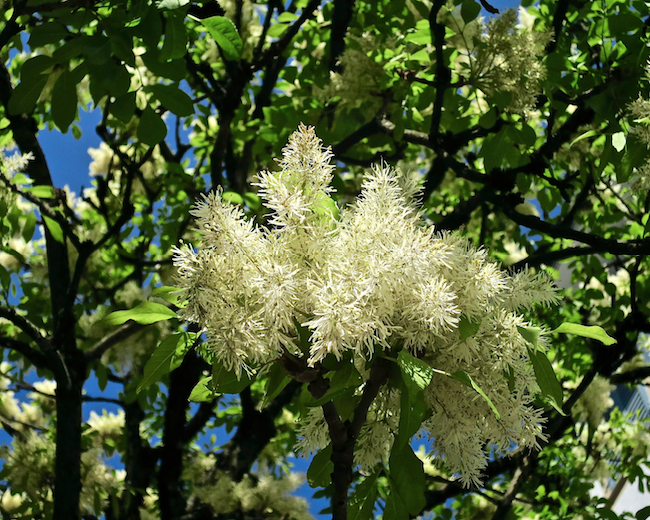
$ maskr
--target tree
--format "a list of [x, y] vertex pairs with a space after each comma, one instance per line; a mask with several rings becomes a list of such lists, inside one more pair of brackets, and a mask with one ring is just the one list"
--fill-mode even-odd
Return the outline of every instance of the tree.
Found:
[[[447, 518], [616, 518], [606, 500], [589, 495], [597, 479], [626, 478], [644, 488], [650, 445], [645, 422], [608, 409], [612, 385], [636, 385], [650, 375], [642, 340], [649, 327], [648, 220], [650, 94], [647, 71], [649, 10], [644, 2], [544, 1], [501, 12], [485, 1], [251, 1], [190, 3], [186, 0], [77, 2], [16, 0], [3, 9], [0, 138], [5, 149], [1, 176], [0, 341], [3, 351], [0, 421], [12, 440], [3, 450], [1, 510], [5, 518], [106, 519], [310, 518], [306, 502], [290, 493], [301, 483], [290, 462], [294, 451], [313, 452], [306, 479], [329, 501], [333, 518], [405, 518], [425, 513]], [[78, 195], [54, 184], [38, 139], [40, 128], [80, 136], [87, 107], [101, 111], [100, 148], [92, 151], [91, 186]], [[88, 402], [118, 410], [83, 415]], [[225, 442], [207, 437], [219, 426], [230, 432]], [[560, 280], [565, 289], [554, 293], [549, 280]]]

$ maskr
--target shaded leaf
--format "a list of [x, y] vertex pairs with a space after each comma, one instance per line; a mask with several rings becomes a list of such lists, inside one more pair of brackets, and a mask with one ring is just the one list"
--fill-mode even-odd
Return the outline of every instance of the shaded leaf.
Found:
[[184, 92], [174, 85], [155, 84], [148, 87], [147, 88], [164, 107], [179, 117], [183, 117], [191, 115], [193, 112], [193, 105], [192, 100], [189, 95]]
[[541, 329], [539, 327], [527, 326], [517, 326], [517, 329], [524, 339], [531, 344], [536, 348], [538, 347], [538, 343], [539, 337], [541, 333]]
[[223, 365], [216, 361], [213, 365], [212, 387], [214, 391], [219, 393], [234, 394], [239, 393], [252, 383], [252, 380], [246, 372], [243, 372], [238, 379], [236, 374], [225, 369]]
[[25, 222], [23, 226], [22, 236], [25, 241], [28, 242], [32, 239], [35, 230], [36, 224], [36, 217], [35, 213], [31, 212], [26, 214], [25, 218]]
[[422, 462], [414, 453], [409, 443], [398, 446], [394, 445], [389, 460], [391, 483], [391, 494], [397, 492], [407, 511], [412, 515], [417, 515], [423, 510], [426, 505], [425, 494], [425, 476]]
[[32, 50], [37, 48], [45, 45], [59, 42], [70, 34], [66, 28], [58, 22], [51, 21], [49, 22], [45, 22], [40, 25], [35, 27], [31, 32], [29, 37], [28, 44]]
[[562, 388], [556, 376], [552, 366], [546, 355], [542, 352], [529, 348], [528, 353], [532, 363], [536, 379], [542, 393], [542, 397], [548, 397], [554, 401], [558, 409], [562, 409], [563, 399], [563, 393]]
[[461, 16], [464, 22], [469, 23], [477, 18], [481, 10], [481, 8], [479, 4], [473, 0], [463, 0], [461, 8]]
[[472, 321], [464, 315], [461, 315], [458, 328], [461, 337], [461, 341], [465, 341], [468, 338], [476, 334], [480, 330], [481, 321]]
[[331, 475], [334, 469], [331, 461], [332, 449], [331, 442], [327, 447], [318, 452], [313, 458], [307, 471], [307, 479], [310, 487], [326, 487], [331, 481]]
[[8, 110], [10, 114], [15, 115], [26, 113], [31, 113], [35, 106], [41, 93], [47, 82], [48, 76], [42, 75], [34, 80], [22, 81], [14, 89], [8, 104]]
[[128, 92], [115, 98], [115, 99], [110, 105], [110, 110], [111, 114], [124, 123], [129, 123], [135, 113], [136, 105], [135, 101], [136, 97], [136, 92]]
[[351, 494], [348, 503], [348, 520], [370, 520], [374, 517], [373, 513], [375, 503], [377, 499], [377, 481], [378, 475], [374, 473], [365, 478], [363, 481], [356, 485], [354, 490]]
[[166, 14], [166, 21], [164, 41], [159, 57], [160, 61], [167, 61], [182, 58], [186, 52], [187, 38], [184, 25], [183, 16], [169, 10]]
[[395, 440], [395, 445], [402, 445], [407, 444], [410, 440], [419, 430], [423, 421], [427, 415], [427, 410], [422, 390], [418, 395], [412, 398], [407, 390], [400, 393], [400, 416], [399, 421], [398, 434]]
[[267, 382], [263, 399], [260, 407], [263, 409], [274, 399], [278, 396], [280, 392], [284, 389], [291, 380], [291, 379], [279, 363], [275, 363], [269, 372]]
[[57, 126], [63, 133], [67, 132], [69, 126], [73, 121], [77, 112], [77, 94], [76, 87], [78, 74], [66, 70], [58, 78], [52, 90], [51, 112], [52, 118]]
[[137, 130], [137, 136], [140, 141], [150, 146], [154, 146], [165, 139], [167, 132], [167, 128], [164, 121], [162, 119], [149, 105], [144, 109], [140, 119]]

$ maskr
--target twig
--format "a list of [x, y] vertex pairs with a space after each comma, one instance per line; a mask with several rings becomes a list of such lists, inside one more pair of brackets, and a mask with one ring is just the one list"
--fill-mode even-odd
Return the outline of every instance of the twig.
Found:
[[118, 328], [111, 333], [100, 340], [87, 351], [84, 354], [87, 362], [91, 362], [98, 359], [113, 346], [145, 328], [145, 326], [132, 321], [129, 321]]

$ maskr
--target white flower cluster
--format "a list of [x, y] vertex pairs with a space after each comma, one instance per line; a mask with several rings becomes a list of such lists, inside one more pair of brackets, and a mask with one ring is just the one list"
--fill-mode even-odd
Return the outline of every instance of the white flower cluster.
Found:
[[188, 470], [184, 476], [192, 485], [193, 495], [211, 508], [214, 514], [226, 517], [239, 510], [248, 513], [254, 513], [269, 519], [313, 520], [305, 498], [290, 495], [304, 483], [304, 474], [294, 473], [278, 476], [265, 472], [244, 476], [239, 482], [233, 481], [227, 474], [215, 469], [213, 458], [203, 457], [188, 466]]
[[[650, 149], [650, 100], [640, 97], [636, 100], [628, 105], [628, 113], [634, 120], [635, 125], [631, 127], [630, 133], [636, 136], [638, 140], [645, 144], [648, 149]], [[650, 190], [650, 160], [635, 169], [637, 175], [632, 182], [632, 189], [640, 193], [644, 193]], [[650, 63], [646, 69], [648, 77], [650, 77]]]
[[[461, 474], [465, 483], [476, 482], [486, 459], [484, 448], [487, 442], [506, 452], [514, 445], [535, 447], [541, 435], [541, 412], [531, 407], [532, 398], [538, 391], [526, 344], [517, 327], [527, 325], [518, 312], [537, 303], [550, 304], [558, 300], [549, 278], [526, 270], [511, 277], [488, 260], [485, 250], [476, 249], [464, 238], [451, 234], [435, 235], [433, 227], [424, 223], [414, 201], [419, 189], [417, 179], [381, 165], [368, 174], [357, 202], [340, 213], [329, 195], [333, 169], [330, 150], [323, 150], [312, 128], [300, 126], [285, 149], [280, 172], [259, 175], [260, 195], [272, 211], [269, 227], [256, 226], [245, 218], [242, 210], [221, 200], [219, 191], [211, 194], [192, 211], [204, 240], [198, 253], [186, 244], [174, 253], [184, 305], [182, 316], [204, 328], [215, 359], [238, 373], [274, 361], [286, 351], [315, 367], [328, 356], [352, 362], [364, 380], [369, 376], [359, 362], [372, 359], [377, 349], [394, 352], [404, 347], [436, 369], [451, 373], [461, 370], [469, 374], [491, 399], [501, 416], [497, 418], [486, 401], [473, 390], [444, 375], [435, 376], [425, 395], [433, 416], [423, 426], [450, 472]], [[358, 441], [357, 463], [367, 466], [386, 458], [399, 421], [399, 401], [386, 386], [370, 409], [370, 421]], [[301, 447], [306, 450], [323, 448], [328, 438], [322, 414], [314, 410], [303, 422]], [[301, 341], [299, 327], [310, 329], [308, 350]]]
[[442, 10], [439, 19], [455, 33], [449, 41], [460, 52], [456, 62], [458, 70], [466, 69], [467, 80], [488, 95], [492, 95], [496, 91], [509, 92], [512, 97], [509, 108], [512, 112], [524, 114], [533, 109], [537, 97], [541, 91], [542, 83], [546, 77], [546, 69], [542, 61], [546, 47], [552, 36], [552, 30], [536, 30], [534, 26], [535, 18], [522, 7], [518, 12], [512, 8], [484, 23], [481, 18], [465, 23], [458, 9], [446, 11]]

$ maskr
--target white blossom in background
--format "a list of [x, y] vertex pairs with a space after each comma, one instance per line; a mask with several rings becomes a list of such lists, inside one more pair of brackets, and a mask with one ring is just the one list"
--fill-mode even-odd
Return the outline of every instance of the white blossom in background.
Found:
[[[638, 140], [645, 144], [648, 149], [650, 149], [650, 100], [639, 96], [638, 99], [628, 105], [628, 113], [633, 119], [635, 124], [630, 129], [630, 134], [634, 135]], [[647, 161], [639, 167], [635, 169], [636, 176], [634, 178], [632, 184], [632, 189], [640, 193], [644, 193], [650, 190], [650, 161]], [[650, 78], [650, 63], [646, 69]]]
[[[244, 218], [243, 210], [222, 200], [219, 191], [210, 194], [192, 210], [203, 239], [199, 251], [186, 244], [175, 250], [174, 262], [178, 269], [177, 281], [185, 301], [181, 316], [203, 328], [216, 361], [239, 374], [272, 362], [287, 352], [313, 366], [332, 356], [360, 367], [380, 350], [387, 352], [405, 348], [437, 370], [451, 373], [461, 370], [469, 374], [491, 399], [501, 416], [498, 420], [486, 401], [473, 390], [444, 375], [435, 375], [425, 394], [432, 415], [421, 432], [433, 439], [434, 452], [450, 472], [460, 474], [464, 483], [478, 483], [481, 468], [486, 465], [486, 444], [505, 454], [515, 445], [535, 448], [542, 435], [542, 412], [531, 405], [539, 390], [528, 355], [527, 344], [517, 328], [529, 325], [519, 313], [538, 304], [554, 304], [558, 298], [548, 276], [528, 270], [511, 277], [488, 259], [487, 253], [456, 234], [438, 234], [422, 219], [415, 200], [419, 190], [417, 179], [381, 164], [368, 173], [357, 202], [339, 212], [331, 198], [332, 152], [323, 148], [313, 129], [301, 125], [284, 149], [279, 173], [261, 172], [258, 192], [270, 210], [269, 227], [257, 226]], [[369, 412], [369, 419], [358, 440], [355, 461], [366, 468], [386, 459], [399, 423], [399, 393], [384, 386]], [[328, 441], [327, 426], [317, 407], [301, 419], [301, 449], [307, 453], [324, 447]], [[300, 340], [298, 326], [310, 332], [308, 349]], [[474, 334], [461, 334], [461, 326], [470, 323]], [[360, 375], [366, 381], [369, 372], [361, 368]], [[515, 374], [509, 384], [507, 374]]]
[[[575, 404], [572, 410], [573, 416], [578, 420], [586, 422], [595, 428], [601, 423], [605, 412], [614, 406], [614, 402], [611, 396], [611, 392], [616, 388], [607, 379], [601, 376], [596, 376]], [[574, 381], [567, 384], [569, 388], [578, 386], [578, 382]]]
[[241, 481], [235, 481], [227, 474], [215, 468], [214, 458], [202, 457], [189, 466], [184, 478], [191, 482], [193, 495], [210, 508], [215, 515], [222, 515], [226, 518], [238, 511], [249, 513], [264, 513], [264, 518], [274, 519], [313, 520], [313, 516], [309, 512], [307, 501], [303, 498], [290, 495], [305, 482], [304, 474], [294, 473], [278, 476], [264, 472], [253, 476], [247, 474]]

